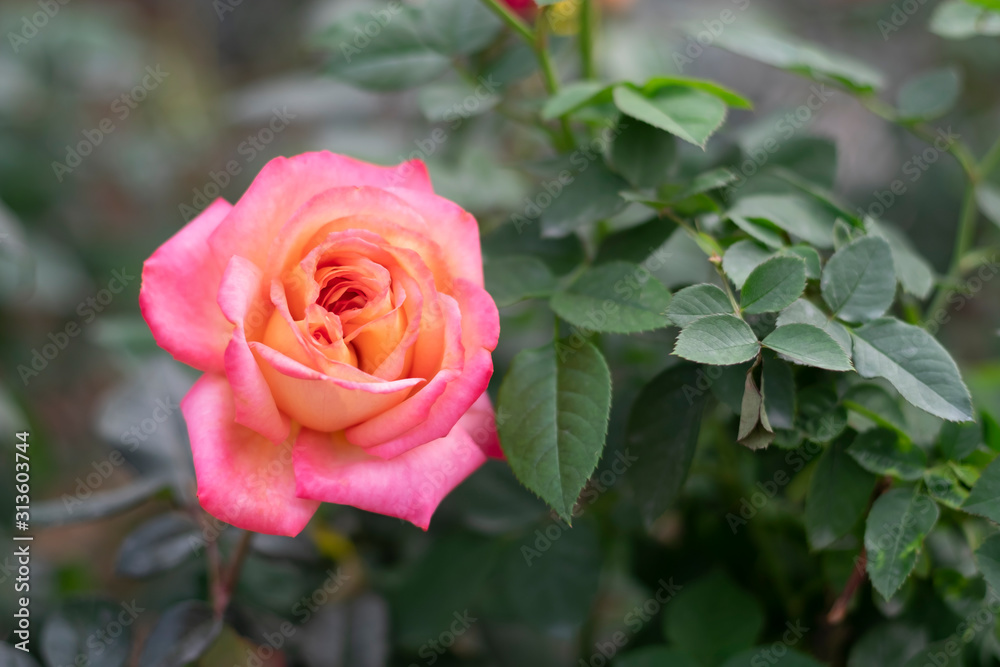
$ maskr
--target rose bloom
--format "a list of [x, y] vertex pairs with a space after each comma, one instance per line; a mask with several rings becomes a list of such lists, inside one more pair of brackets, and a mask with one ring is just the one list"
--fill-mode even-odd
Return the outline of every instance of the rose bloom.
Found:
[[495, 304], [484, 288], [478, 229], [475, 219], [457, 205], [434, 194], [425, 166], [418, 160], [383, 168], [324, 151], [269, 161], [235, 206], [219, 199], [154, 252], [143, 267], [140, 306], [158, 344], [179, 360], [205, 372], [181, 403], [191, 441], [200, 502], [207, 512], [235, 526], [264, 533], [297, 535], [324, 500], [405, 519], [425, 529], [442, 498], [491, 456], [500, 456], [492, 407], [485, 391], [493, 370], [491, 354], [497, 343], [499, 322]]

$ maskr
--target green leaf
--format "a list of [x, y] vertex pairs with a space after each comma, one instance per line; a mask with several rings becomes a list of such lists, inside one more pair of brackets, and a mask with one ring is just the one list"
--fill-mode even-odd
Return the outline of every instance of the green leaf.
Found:
[[847, 451], [863, 468], [875, 474], [892, 476], [902, 480], [915, 481], [922, 477], [927, 464], [926, 456], [922, 450], [915, 446], [903, 447], [897, 432], [883, 428], [877, 428], [859, 434]]
[[794, 363], [835, 371], [847, 371], [853, 369], [850, 360], [836, 341], [827, 333], [821, 329], [809, 324], [788, 324], [777, 328], [762, 341], [762, 345], [773, 350]]
[[897, 97], [897, 107], [900, 118], [906, 121], [928, 120], [940, 117], [952, 109], [961, 91], [961, 72], [953, 67], [945, 67], [921, 74], [907, 81], [900, 90]]
[[[122, 667], [129, 658], [132, 638], [132, 624], [121, 624], [118, 616], [124, 613], [124, 618], [135, 620], [133, 608], [96, 598], [87, 598], [65, 602], [47, 616], [37, 642], [42, 657], [47, 666], [87, 665], [92, 664], [110, 667]], [[118, 623], [122, 632], [111, 644], [96, 640], [98, 636], [107, 637], [108, 627]]]
[[829, 248], [833, 246], [833, 227], [835, 216], [815, 199], [794, 195], [781, 195], [762, 194], [747, 196], [739, 200], [727, 213], [728, 217], [738, 224], [737, 220], [766, 220], [778, 228], [819, 248]]
[[481, 2], [468, 2], [464, 0], [430, 0], [423, 7], [421, 18], [422, 28], [421, 32], [426, 42], [434, 49], [448, 56], [462, 55], [477, 52], [490, 45], [502, 30], [501, 20]]
[[360, 12], [330, 28], [322, 38], [322, 43], [334, 52], [326, 68], [327, 74], [360, 88], [378, 91], [402, 90], [420, 85], [437, 77], [450, 67], [450, 59], [427, 45], [417, 28], [419, 12], [411, 7], [402, 7], [400, 12], [384, 25], [373, 38], [364, 33], [367, 26], [380, 24], [367, 12]]
[[780, 311], [798, 299], [805, 289], [806, 283], [805, 263], [800, 257], [778, 256], [765, 261], [754, 269], [747, 278], [741, 290], [741, 307], [744, 312], [751, 314]]
[[37, 503], [32, 508], [32, 521], [39, 526], [56, 526], [108, 517], [130, 510], [169, 487], [170, 481], [169, 473], [140, 478], [128, 485], [107, 491], [97, 492], [83, 500], [69, 506], [61, 500], [53, 500]]
[[992, 461], [982, 472], [979, 479], [973, 487], [968, 498], [962, 507], [963, 511], [985, 517], [996, 523], [1000, 523], [1000, 457]]
[[144, 578], [174, 568], [195, 554], [191, 544], [197, 544], [200, 537], [199, 527], [187, 516], [174, 513], [167, 513], [155, 517], [145, 522], [127, 536], [120, 546], [115, 569], [118, 574], [134, 578]]
[[672, 648], [663, 646], [648, 646], [639, 649], [630, 651], [619, 657], [614, 662], [614, 667], [700, 667], [689, 655]]
[[625, 262], [610, 262], [595, 267], [585, 272], [563, 291], [558, 292], [551, 298], [551, 308], [563, 319], [585, 330], [618, 333], [633, 333], [665, 327], [669, 322], [665, 313], [671, 301], [670, 291], [643, 267]]
[[949, 0], [938, 5], [931, 18], [930, 30], [939, 36], [951, 39], [966, 39], [979, 35], [993, 36], [1000, 35], [1000, 12], [995, 12], [981, 6], [977, 6], [964, 0]]
[[[535, 196], [536, 206], [542, 210], [541, 223], [546, 236], [565, 236], [579, 228], [610, 218], [624, 209], [627, 203], [618, 193], [628, 188], [628, 183], [605, 166], [603, 161], [597, 160], [571, 175], [572, 181], [562, 186], [561, 191], [551, 192], [541, 191]], [[563, 181], [555, 180], [559, 185]]]
[[923, 480], [930, 496], [942, 504], [953, 509], [960, 509], [969, 496], [969, 492], [964, 487], [955, 472], [948, 465], [939, 465], [925, 471], [923, 475]]
[[907, 236], [895, 227], [887, 223], [868, 220], [869, 233], [883, 237], [890, 244], [897, 280], [904, 291], [921, 299], [928, 297], [934, 285], [935, 277], [934, 269], [927, 260], [922, 257], [914, 247]]
[[803, 259], [806, 264], [806, 274], [808, 279], [820, 279], [822, 269], [821, 260], [819, 254], [814, 248], [805, 244], [797, 244], [781, 251], [784, 254], [797, 256]]
[[223, 623], [221, 618], [217, 618], [208, 604], [193, 599], [176, 604], [165, 611], [151, 631], [144, 644], [138, 663], [142, 667], [182, 667], [194, 662], [206, 652], [222, 631]]
[[867, 571], [876, 590], [886, 599], [890, 599], [901, 586], [915, 567], [925, 538], [938, 519], [939, 511], [937, 504], [927, 496], [920, 493], [917, 487], [893, 489], [880, 496], [874, 504], [867, 520], [864, 542], [867, 550]]
[[768, 249], [751, 240], [742, 240], [735, 243], [728, 248], [723, 256], [723, 268], [727, 276], [738, 288], [742, 288], [747, 278], [755, 268], [772, 256], [772, 252]]
[[979, 570], [983, 575], [988, 585], [995, 591], [1000, 591], [1000, 534], [994, 534], [985, 540], [975, 552], [975, 559]]
[[692, 88], [676, 86], [664, 87], [648, 98], [627, 85], [619, 85], [614, 89], [613, 98], [618, 109], [627, 115], [675, 135], [688, 142], [704, 148], [709, 138], [724, 122], [727, 110], [726, 104], [716, 96]]
[[810, 324], [822, 329], [832, 337], [850, 357], [852, 346], [850, 333], [844, 326], [828, 317], [814, 304], [802, 297], [780, 312], [776, 323], [778, 327], [797, 323]]
[[504, 453], [519, 480], [551, 506], [566, 522], [571, 522], [573, 508], [581, 491], [597, 464], [604, 446], [610, 409], [611, 391], [610, 372], [600, 352], [589, 341], [576, 348], [569, 341], [520, 352], [514, 359], [499, 389], [499, 409], [511, 416], [499, 425], [499, 435]]
[[484, 266], [486, 288], [494, 299], [498, 307], [502, 308], [529, 298], [547, 297], [556, 290], [556, 281], [547, 265], [534, 256], [514, 256], [489, 260]]
[[677, 356], [696, 362], [715, 365], [733, 365], [755, 358], [759, 351], [759, 342], [748, 324], [734, 315], [710, 315], [698, 319], [682, 330], [676, 341], [674, 352]]
[[705, 372], [692, 364], [683, 363], [668, 369], [660, 374], [642, 389], [632, 407], [627, 426], [625, 454], [635, 456], [642, 464], [629, 466], [625, 474], [625, 479], [637, 502], [647, 525], [659, 518], [672, 504], [682, 488], [695, 453], [703, 410], [708, 394], [703, 385]]
[[867, 418], [877, 425], [892, 429], [898, 433], [906, 435], [907, 422], [897, 398], [889, 393], [886, 389], [876, 383], [860, 383], [851, 386], [843, 396], [843, 404], [849, 409]]
[[622, 119], [619, 123], [620, 132], [612, 144], [611, 159], [615, 169], [633, 185], [640, 188], [652, 188], [666, 182], [668, 171], [675, 161], [676, 141], [672, 135], [641, 121], [630, 119]]
[[848, 667], [904, 667], [905, 663], [926, 645], [928, 632], [925, 627], [901, 621], [880, 624], [869, 630], [857, 641], [851, 649], [847, 663]]
[[[483, 88], [479, 88], [479, 95], [476, 94], [476, 86], [464, 81], [433, 82], [422, 86], [418, 93], [418, 102], [422, 113], [427, 120], [434, 123], [445, 121], [454, 122], [458, 119], [480, 115], [493, 109], [501, 100], [500, 95], [489, 92]], [[466, 104], [473, 99], [474, 104]]]
[[623, 261], [635, 263], [642, 263], [655, 253], [663, 246], [677, 227], [675, 223], [667, 219], [655, 218], [647, 222], [616, 232], [606, 237], [600, 244], [594, 263], [598, 264], [614, 261]]
[[795, 389], [794, 374], [791, 366], [769, 351], [765, 351], [762, 360], [761, 392], [766, 396], [765, 407], [767, 420], [773, 428], [786, 429], [792, 429], [794, 425], [795, 403]]
[[681, 76], [662, 76], [649, 79], [642, 88], [643, 95], [651, 96], [665, 87], [676, 86], [688, 87], [709, 93], [717, 97], [731, 107], [752, 110], [753, 106], [752, 102], [740, 94], [713, 81]]
[[611, 87], [606, 84], [596, 81], [579, 81], [564, 86], [554, 95], [547, 100], [541, 112], [542, 120], [550, 121], [570, 113], [584, 106], [598, 101], [602, 92], [607, 91], [609, 100]]
[[996, 225], [1000, 227], [1000, 187], [988, 182], [983, 182], [976, 186], [976, 199], [980, 209], [987, 218]]
[[831, 443], [820, 458], [811, 478], [805, 506], [805, 522], [809, 543], [814, 550], [825, 549], [850, 531], [864, 514], [877, 480], [875, 476], [861, 468], [848, 454], [844, 438]]
[[[955, 652], [956, 639], [948, 639], [933, 643], [917, 652], [912, 658], [905, 663], [904, 667], [925, 667], [930, 664], [936, 667], [964, 667], [965, 663], [962, 656], [962, 651]], [[961, 648], [961, 644], [957, 645]]]
[[821, 282], [821, 289], [824, 300], [838, 318], [851, 322], [864, 322], [882, 316], [892, 303], [895, 295], [896, 278], [890, 247], [883, 238], [876, 236], [865, 236], [849, 243], [836, 252], [825, 265]]
[[961, 461], [973, 453], [982, 441], [982, 430], [980, 425], [974, 422], [964, 423], [945, 422], [942, 427], [937, 440], [938, 447], [946, 459], [953, 461]]
[[[883, 87], [883, 78], [881, 73], [862, 62], [843, 54], [828, 52], [785, 35], [759, 29], [745, 29], [736, 30], [729, 28], [717, 36], [714, 45], [743, 56], [783, 69], [804, 75], [817, 80], [837, 83], [857, 92], [868, 93]], [[817, 102], [826, 102], [822, 97]]]
[[724, 187], [737, 179], [737, 174], [728, 168], [720, 167], [701, 173], [693, 179], [688, 187], [682, 190], [679, 194], [674, 197], [674, 201], [682, 201], [690, 198], [696, 195], [701, 194]]
[[723, 573], [707, 576], [687, 585], [667, 607], [664, 628], [667, 639], [677, 648], [690, 654], [704, 667], [713, 667], [720, 664], [735, 653], [753, 645], [759, 636], [764, 624], [764, 613], [758, 601]]
[[847, 418], [846, 409], [839, 402], [838, 396], [832, 386], [822, 385], [813, 385], [799, 392], [798, 399], [799, 407], [798, 418], [796, 424], [803, 432], [807, 438], [816, 442], [828, 442], [839, 436], [846, 428]]
[[970, 421], [974, 420], [971, 399], [955, 363], [944, 348], [924, 329], [889, 318], [880, 318], [869, 323], [853, 332], [855, 369], [864, 378], [881, 377], [889, 381], [904, 398], [915, 406], [944, 419], [952, 421]]
[[740, 420], [737, 441], [752, 450], [763, 449], [769, 446], [774, 439], [774, 432], [768, 420], [765, 405], [765, 397], [762, 390], [758, 390], [754, 378], [756, 364], [748, 370], [745, 378], [743, 395], [741, 403]]
[[729, 299], [723, 290], [715, 285], [709, 284], [700, 284], [687, 287], [675, 293], [666, 311], [668, 319], [676, 326], [684, 328], [697, 319], [708, 315], [732, 313], [733, 307]]

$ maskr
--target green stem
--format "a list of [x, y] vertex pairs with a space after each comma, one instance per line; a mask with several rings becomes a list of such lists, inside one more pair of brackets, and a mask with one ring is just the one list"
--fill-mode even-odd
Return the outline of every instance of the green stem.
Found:
[[582, 64], [582, 78], [589, 80], [597, 79], [594, 47], [596, 27], [596, 11], [592, 0], [583, 0], [581, 7], [580, 22], [580, 32], [579, 36]]
[[243, 564], [249, 552], [254, 531], [244, 531], [237, 545], [229, 567], [221, 582], [218, 596], [215, 600], [215, 613], [217, 617], [222, 617], [228, 606], [236, 587]]
[[518, 16], [499, 0], [482, 0], [486, 6], [494, 12], [503, 21], [523, 38], [531, 44], [534, 39], [534, 34], [530, 27]]
[[[559, 80], [548, 49], [548, 15], [549, 5], [542, 8], [536, 24], [533, 46], [537, 58], [541, 68], [546, 89], [549, 95], [555, 95], [559, 89]], [[575, 140], [572, 134], [567, 117], [563, 115], [559, 119], [562, 136], [562, 149], [568, 149], [575, 146]]]
[[924, 314], [924, 326], [937, 317], [940, 310], [944, 308], [949, 292], [948, 288], [957, 283], [961, 276], [963, 258], [971, 247], [975, 232], [975, 226], [978, 215], [974, 182], [966, 188], [963, 200], [957, 236], [954, 247], [951, 261], [947, 274], [938, 289], [933, 300], [928, 307]]

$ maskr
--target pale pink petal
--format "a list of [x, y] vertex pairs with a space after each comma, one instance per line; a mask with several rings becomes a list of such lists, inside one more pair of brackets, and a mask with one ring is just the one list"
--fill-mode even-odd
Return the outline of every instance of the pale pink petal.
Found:
[[293, 536], [301, 532], [319, 506], [319, 501], [296, 497], [292, 441], [276, 446], [265, 438], [236, 422], [232, 395], [225, 377], [205, 373], [180, 403], [188, 426], [197, 480], [199, 501], [204, 509], [217, 518], [237, 527], [262, 533]]
[[342, 433], [329, 434], [303, 429], [295, 444], [295, 471], [298, 496], [350, 506], [407, 520], [426, 530], [437, 506], [450, 491], [479, 467], [488, 458], [483, 450], [460, 425], [456, 425], [448, 435], [413, 449], [393, 459], [383, 460], [347, 442]]
[[[365, 448], [371, 453], [384, 458], [391, 458], [425, 442], [442, 436], [447, 433], [485, 391], [493, 372], [491, 352], [496, 346], [499, 334], [499, 316], [493, 299], [482, 289], [463, 279], [455, 282], [455, 297], [461, 309], [461, 342], [466, 354], [461, 373], [458, 377], [447, 378], [443, 383], [434, 378], [419, 392], [400, 405], [347, 430], [346, 435], [350, 442]], [[426, 390], [431, 401], [420, 398]]]
[[226, 317], [235, 325], [233, 334], [225, 353], [225, 371], [233, 392], [235, 403], [235, 421], [259, 433], [275, 443], [281, 443], [288, 437], [290, 430], [290, 419], [279, 410], [269, 387], [247, 340], [247, 328], [257, 336], [267, 321], [272, 308], [266, 299], [261, 271], [250, 261], [235, 255], [230, 261], [222, 280], [218, 296], [220, 306]]
[[233, 327], [226, 320], [217, 303], [216, 295], [226, 265], [210, 252], [207, 240], [233, 208], [224, 199], [218, 199], [155, 251], [144, 263], [139, 301], [142, 314], [159, 345], [172, 354], [175, 359], [206, 372], [222, 372], [224, 367], [223, 355]]
[[498, 434], [498, 425], [506, 415], [496, 415], [488, 394], [484, 392], [459, 421], [459, 424], [482, 449], [491, 458], [503, 459], [504, 455], [500, 446]]
[[431, 192], [432, 188], [426, 168], [420, 160], [414, 160], [392, 167], [381, 167], [328, 152], [311, 152], [288, 158], [275, 158], [266, 164], [233, 209], [232, 213], [208, 239], [212, 249], [224, 265], [233, 254], [245, 257], [264, 268], [271, 245], [277, 238], [282, 227], [293, 215], [297, 209], [317, 194], [329, 189], [359, 186], [390, 187], [421, 190]]

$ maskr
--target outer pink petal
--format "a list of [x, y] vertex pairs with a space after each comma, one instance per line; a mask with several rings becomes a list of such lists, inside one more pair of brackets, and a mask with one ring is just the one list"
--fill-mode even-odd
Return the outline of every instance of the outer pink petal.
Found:
[[290, 421], [278, 408], [270, 389], [248, 343], [246, 335], [247, 323], [254, 329], [260, 329], [269, 317], [270, 304], [264, 298], [262, 273], [256, 266], [242, 257], [234, 256], [230, 261], [222, 280], [218, 296], [219, 305], [228, 319], [235, 325], [232, 338], [225, 352], [225, 371], [234, 395], [236, 422], [254, 430], [275, 443], [281, 443], [288, 437], [290, 430]]
[[429, 192], [394, 188], [387, 190], [407, 202], [428, 221], [427, 234], [439, 245], [454, 276], [465, 279], [480, 287], [484, 285], [479, 229], [475, 218], [455, 203]]
[[325, 434], [303, 428], [295, 444], [295, 471], [298, 496], [352, 506], [369, 511], [405, 519], [426, 530], [433, 514], [443, 498], [456, 486], [485, 462], [487, 456], [462, 426], [456, 425], [448, 435], [413, 449], [391, 460], [384, 460], [370, 455], [364, 450], [348, 443], [342, 433]]
[[485, 452], [491, 458], [503, 459], [504, 455], [500, 446], [498, 434], [498, 425], [502, 419], [501, 415], [496, 415], [488, 394], [484, 392], [460, 420], [459, 424]]
[[455, 297], [461, 309], [462, 316], [461, 337], [466, 356], [461, 375], [454, 379], [447, 377], [447, 385], [439, 395], [433, 396], [433, 402], [420, 401], [420, 395], [429, 389], [440, 390], [433, 379], [422, 390], [400, 405], [346, 431], [349, 441], [367, 449], [371, 453], [384, 458], [391, 458], [423, 443], [445, 435], [485, 391], [493, 372], [491, 352], [496, 346], [499, 334], [499, 315], [494, 302], [486, 291], [462, 279], [455, 282]]
[[233, 398], [227, 381], [221, 375], [205, 374], [192, 388], [181, 403], [190, 436], [198, 487], [198, 498], [204, 509], [217, 518], [240, 528], [270, 534], [294, 536], [301, 532], [319, 506], [320, 502], [296, 497], [292, 445], [291, 440], [278, 447], [248, 428], [235, 423]]
[[328, 152], [311, 152], [288, 158], [278, 157], [266, 164], [226, 220], [211, 236], [209, 240], [212, 250], [224, 264], [233, 254], [245, 257], [264, 268], [269, 249], [283, 226], [300, 206], [319, 193], [332, 188], [356, 186], [395, 187], [433, 192], [425, 165], [420, 160], [413, 160], [394, 167], [381, 167]]
[[158, 344], [180, 361], [206, 372], [223, 372], [223, 353], [229, 340], [232, 328], [223, 315], [216, 301], [216, 295], [225, 267], [210, 251], [207, 240], [234, 207], [222, 199], [218, 199], [155, 251], [144, 263], [139, 301], [142, 313]]

